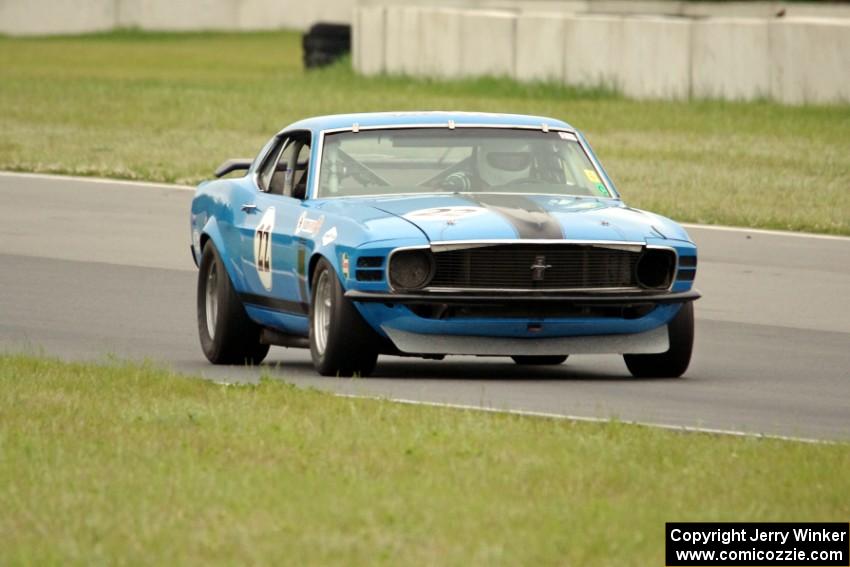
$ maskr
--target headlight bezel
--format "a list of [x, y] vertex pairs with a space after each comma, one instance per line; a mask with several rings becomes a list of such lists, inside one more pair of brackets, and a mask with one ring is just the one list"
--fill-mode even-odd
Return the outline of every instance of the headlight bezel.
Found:
[[[386, 270], [386, 279], [389, 286], [392, 291], [414, 291], [421, 290], [427, 287], [434, 277], [436, 269], [436, 264], [433, 253], [429, 246], [418, 246], [416, 247], [395, 249], [388, 255]], [[422, 263], [419, 267], [424, 267], [424, 276], [417, 281], [400, 281], [394, 272], [394, 267], [401, 268], [397, 263], [400, 259], [403, 261], [414, 261], [415, 258], [421, 259]], [[404, 257], [409, 256], [409, 260]]]
[[[643, 289], [657, 291], [670, 290], [675, 281], [678, 264], [678, 254], [674, 249], [665, 247], [648, 246], [643, 251], [635, 264], [634, 273], [635, 282]], [[662, 274], [664, 279], [659, 279]]]

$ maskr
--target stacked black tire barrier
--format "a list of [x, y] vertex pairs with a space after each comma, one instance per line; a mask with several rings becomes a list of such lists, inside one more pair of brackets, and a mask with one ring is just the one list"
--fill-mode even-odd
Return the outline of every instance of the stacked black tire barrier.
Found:
[[338, 24], [318, 23], [312, 26], [302, 39], [304, 67], [308, 69], [322, 67], [330, 64], [351, 51], [351, 26]]

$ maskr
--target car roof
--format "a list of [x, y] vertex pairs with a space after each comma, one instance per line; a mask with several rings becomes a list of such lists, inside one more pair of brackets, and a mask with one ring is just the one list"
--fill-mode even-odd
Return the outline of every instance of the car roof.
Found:
[[571, 126], [563, 121], [547, 117], [513, 114], [482, 113], [472, 112], [382, 112], [378, 113], [363, 113], [328, 115], [303, 119], [288, 126], [281, 131], [302, 130], [320, 131], [351, 128], [355, 125], [362, 128], [409, 125], [414, 126], [447, 125], [450, 121], [459, 126], [479, 125], [513, 127], [540, 127], [544, 125], [548, 127], [574, 130]]

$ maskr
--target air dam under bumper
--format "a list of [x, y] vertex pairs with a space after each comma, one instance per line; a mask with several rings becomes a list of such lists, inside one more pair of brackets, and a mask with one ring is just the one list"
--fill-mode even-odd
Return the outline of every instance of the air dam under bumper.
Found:
[[[647, 331], [629, 333], [544, 337], [503, 337], [413, 332], [382, 323], [381, 328], [400, 351], [411, 354], [456, 354], [494, 356], [525, 355], [534, 356], [574, 354], [651, 354], [665, 352], [669, 349], [668, 325], [662, 325]], [[351, 290], [344, 295], [351, 300], [358, 302], [408, 305], [437, 304], [471, 305], [492, 304], [529, 305], [581, 305], [612, 306], [665, 305], [690, 302], [701, 296], [695, 289], [684, 292], [637, 292], [631, 293], [541, 294], [425, 293], [412, 294], [390, 293], [374, 293]]]
[[669, 349], [669, 339], [666, 325], [643, 333], [611, 335], [541, 338], [513, 338], [420, 334], [399, 330], [386, 326], [382, 327], [390, 339], [400, 351], [411, 354], [444, 354], [493, 356], [526, 355], [532, 356], [576, 354], [649, 354], [665, 352]]

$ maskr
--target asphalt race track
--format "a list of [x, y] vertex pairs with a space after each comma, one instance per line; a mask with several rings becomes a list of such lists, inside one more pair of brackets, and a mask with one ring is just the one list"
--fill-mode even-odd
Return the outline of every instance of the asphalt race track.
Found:
[[188, 210], [192, 192], [180, 187], [0, 173], [0, 351], [46, 353], [68, 359], [104, 360], [109, 356], [154, 360], [174, 369], [223, 381], [252, 381], [263, 372], [295, 383], [345, 393], [561, 414], [824, 439], [850, 440], [850, 239], [788, 235], [756, 231], [688, 228], [701, 249], [696, 286], [705, 296], [696, 303], [697, 330], [696, 351], [690, 370], [683, 379], [631, 379], [620, 356], [573, 356], [561, 367], [522, 369], [506, 359], [456, 357], [440, 362], [382, 356], [374, 377], [366, 379], [328, 379], [314, 374], [307, 351], [274, 347], [262, 368], [213, 367], [206, 362], [198, 345], [195, 314], [195, 268], [189, 253]]

